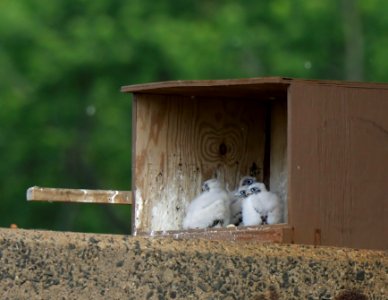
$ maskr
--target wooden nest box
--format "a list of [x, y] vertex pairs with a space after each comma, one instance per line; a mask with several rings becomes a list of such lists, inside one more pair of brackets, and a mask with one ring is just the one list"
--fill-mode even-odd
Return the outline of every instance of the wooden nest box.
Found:
[[[133, 178], [132, 187], [134, 208], [133, 213], [133, 234], [167, 234], [194, 236], [211, 235], [222, 239], [245, 240], [260, 240], [269, 234], [275, 241], [342, 246], [361, 248], [387, 248], [388, 216], [388, 85], [377, 84], [300, 80], [285, 78], [253, 78], [249, 79], [205, 81], [177, 81], [124, 86], [121, 91], [133, 93]], [[232, 190], [243, 175], [254, 175], [288, 204], [284, 224], [251, 228], [224, 228], [223, 229], [182, 231], [182, 222], [187, 204], [199, 193], [202, 182], [216, 175]]]

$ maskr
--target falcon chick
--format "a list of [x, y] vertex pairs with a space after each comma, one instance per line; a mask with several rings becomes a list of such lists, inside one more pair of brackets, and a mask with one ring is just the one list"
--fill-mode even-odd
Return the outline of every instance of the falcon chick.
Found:
[[202, 193], [195, 198], [189, 205], [183, 221], [183, 228], [186, 229], [220, 227], [225, 226], [229, 224], [230, 214], [229, 206], [230, 196], [217, 179], [211, 179], [204, 182], [202, 186]]
[[242, 222], [242, 203], [243, 199], [247, 197], [246, 191], [247, 191], [249, 185], [250, 185], [255, 182], [256, 182], [256, 178], [249, 176], [245, 176], [240, 180], [239, 187], [235, 190], [232, 193], [232, 195], [230, 199], [230, 223], [236, 225], [234, 226], [239, 226]]
[[248, 186], [254, 183], [255, 181], [256, 183], [256, 178], [251, 176], [245, 176], [243, 177], [242, 177], [239, 183], [239, 187], [246, 186]]
[[243, 226], [250, 226], [270, 224], [275, 224], [280, 223], [282, 214], [281, 209], [280, 201], [277, 195], [273, 193], [268, 191], [263, 183], [257, 182], [250, 185], [247, 190], [247, 198], [243, 199], [242, 208]]
[[238, 226], [241, 225], [242, 221], [242, 205], [243, 201], [247, 196], [247, 191], [248, 187], [246, 186], [242, 186], [238, 188], [238, 189], [232, 196], [230, 200], [230, 223], [236, 225], [234, 226]]

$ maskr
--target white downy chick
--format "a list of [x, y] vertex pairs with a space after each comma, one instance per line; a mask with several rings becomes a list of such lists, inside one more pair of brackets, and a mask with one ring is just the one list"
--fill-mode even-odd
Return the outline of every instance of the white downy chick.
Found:
[[217, 179], [211, 179], [204, 182], [202, 186], [202, 193], [195, 198], [189, 205], [187, 209], [186, 215], [183, 221], [183, 228], [186, 229], [202, 228], [217, 227], [222, 227], [229, 224], [230, 214], [229, 206], [230, 196]]
[[242, 203], [243, 201], [246, 197], [247, 186], [241, 186], [233, 195], [231, 198], [230, 203], [230, 223], [236, 226], [239, 226], [242, 222]]
[[249, 185], [250, 185], [255, 182], [256, 182], [256, 178], [255, 178], [251, 176], [243, 176], [239, 183], [239, 187], [235, 190], [232, 192], [232, 196], [230, 199], [230, 223], [236, 226], [239, 226], [242, 222], [242, 203], [243, 199], [247, 197], [246, 191], [247, 191]]
[[242, 177], [239, 183], [239, 188], [245, 186], [249, 186], [255, 182], [257, 182], [256, 178], [251, 176], [246, 176]]
[[258, 182], [251, 184], [248, 188], [247, 193], [248, 197], [243, 200], [242, 206], [243, 226], [250, 226], [270, 224], [275, 224], [280, 223], [282, 215], [281, 207], [281, 203], [278, 196], [273, 193], [268, 191], [263, 183]]

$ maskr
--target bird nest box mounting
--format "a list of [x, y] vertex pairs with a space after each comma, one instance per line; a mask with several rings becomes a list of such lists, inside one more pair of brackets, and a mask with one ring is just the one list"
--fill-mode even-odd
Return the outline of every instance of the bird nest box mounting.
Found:
[[[121, 91], [133, 93], [133, 178], [132, 187], [134, 208], [133, 213], [133, 233], [138, 234], [172, 234], [200, 236], [204, 234], [236, 239], [258, 239], [272, 231], [279, 241], [370, 248], [388, 248], [387, 240], [381, 238], [387, 231], [386, 212], [387, 208], [388, 156], [387, 131], [388, 85], [377, 84], [298, 80], [286, 78], [252, 78], [250, 79], [199, 81], [176, 81], [124, 86]], [[242, 176], [253, 175], [279, 196], [285, 204], [284, 224], [249, 228], [228, 228], [182, 231], [182, 222], [187, 205], [200, 191], [202, 182], [215, 175], [233, 190]]]

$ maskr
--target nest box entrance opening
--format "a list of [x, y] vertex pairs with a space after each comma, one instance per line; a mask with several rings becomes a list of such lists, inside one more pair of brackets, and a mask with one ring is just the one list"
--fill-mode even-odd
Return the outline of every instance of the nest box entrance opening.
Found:
[[134, 234], [163, 231], [182, 230], [182, 223], [187, 206], [200, 192], [203, 181], [217, 176], [230, 190], [234, 189], [242, 177], [248, 175], [254, 176], [259, 181], [264, 182], [269, 190], [276, 193], [285, 205], [283, 222], [287, 221], [287, 85], [283, 84], [264, 83], [253, 86], [244, 84], [226, 84], [221, 81], [207, 82], [201, 81], [199, 85], [188, 83], [184, 86], [175, 82], [136, 86], [124, 87], [123, 91], [134, 92], [133, 113], [133, 138], [133, 186], [135, 207], [134, 211], [133, 230]]

